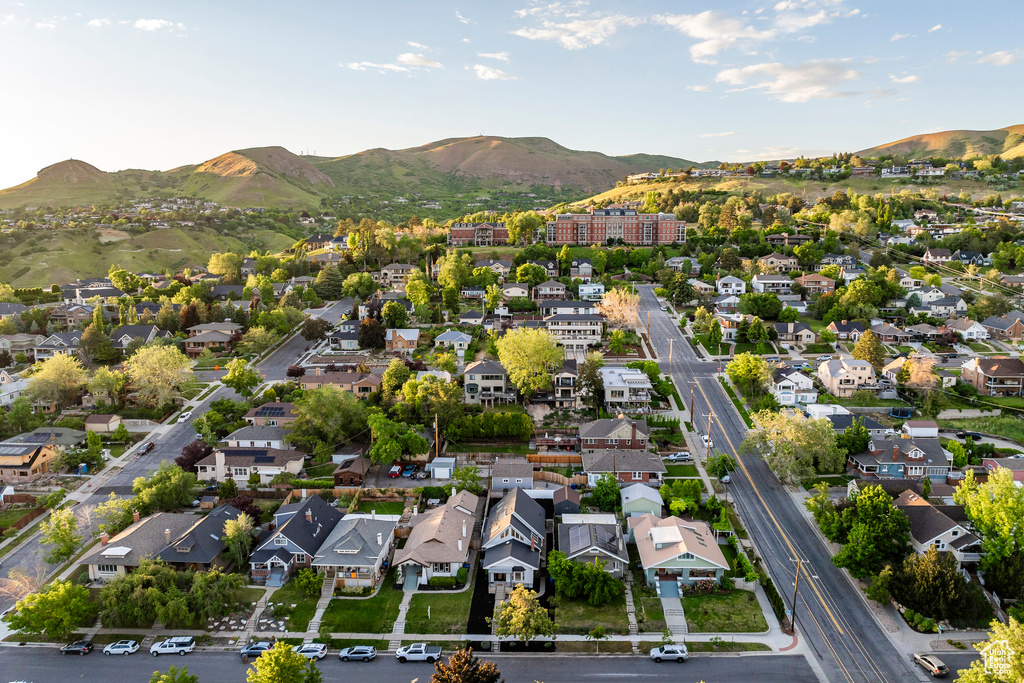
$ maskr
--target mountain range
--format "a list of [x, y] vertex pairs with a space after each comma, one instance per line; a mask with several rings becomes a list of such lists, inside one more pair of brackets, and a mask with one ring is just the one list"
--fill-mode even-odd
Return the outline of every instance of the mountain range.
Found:
[[1024, 125], [1013, 125], [1001, 129], [984, 131], [964, 130], [954, 130], [918, 135], [859, 151], [857, 155], [863, 157], [875, 157], [888, 154], [896, 154], [909, 157], [941, 157], [949, 159], [965, 159], [996, 154], [1006, 158], [1024, 156]]

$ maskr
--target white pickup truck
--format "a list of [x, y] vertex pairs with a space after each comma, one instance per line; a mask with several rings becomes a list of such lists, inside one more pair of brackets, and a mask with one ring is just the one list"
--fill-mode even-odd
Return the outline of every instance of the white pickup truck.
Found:
[[396, 657], [398, 661], [404, 663], [408, 661], [424, 661], [432, 663], [437, 661], [441, 658], [442, 648], [439, 646], [429, 646], [425, 643], [415, 643], [399, 648], [396, 652]]

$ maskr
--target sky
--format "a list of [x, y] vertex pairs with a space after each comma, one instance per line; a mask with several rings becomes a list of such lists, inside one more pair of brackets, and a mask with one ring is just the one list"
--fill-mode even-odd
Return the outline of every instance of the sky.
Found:
[[1024, 4], [1008, 0], [969, 13], [962, 2], [931, 1], [783, 0], [765, 2], [649, 1], [484, 2], [247, 0], [235, 1], [0, 0], [0, 188], [26, 181], [45, 166], [67, 158], [82, 159], [108, 172], [125, 168], [166, 169], [201, 162], [233, 149], [278, 144], [298, 153], [338, 156], [376, 147], [405, 148], [449, 137], [487, 135], [548, 137], [567, 147], [616, 154], [657, 153], [693, 160], [753, 160], [854, 151], [915, 134], [962, 128], [988, 130], [1024, 122], [1023, 54], [1019, 34]]

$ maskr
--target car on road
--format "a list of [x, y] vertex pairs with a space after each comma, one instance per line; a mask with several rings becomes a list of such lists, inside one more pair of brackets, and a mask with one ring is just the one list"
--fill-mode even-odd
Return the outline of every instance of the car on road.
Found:
[[691, 462], [692, 458], [691, 454], [687, 452], [678, 452], [669, 454], [666, 459], [671, 462]]
[[410, 478], [418, 471], [418, 466], [414, 465], [406, 465], [402, 471], [401, 476], [405, 478]]
[[195, 638], [191, 636], [177, 636], [168, 638], [164, 640], [155, 642], [150, 649], [151, 654], [155, 657], [161, 654], [177, 654], [182, 656], [193, 651], [195, 647]]
[[666, 311], [668, 310], [666, 305], [661, 305], [660, 308], [661, 311]]
[[793, 368], [796, 369], [808, 369], [812, 366], [806, 361], [793, 361], [788, 364]]
[[825, 362], [833, 359], [833, 355], [820, 355], [816, 360], [820, 362]]
[[684, 644], [668, 644], [662, 646], [653, 648], [650, 652], [650, 656], [655, 662], [660, 663], [663, 661], [669, 661], [684, 662], [688, 660], [689, 656], [687, 648]]
[[432, 646], [422, 642], [420, 643], [415, 643], [398, 648], [396, 652], [396, 658], [399, 662], [404, 663], [408, 661], [425, 661], [431, 663], [437, 662], [441, 657], [443, 649], [439, 646]]
[[977, 432], [967, 431], [961, 430], [956, 432], [956, 436], [962, 439], [971, 438], [975, 440], [979, 439], [984, 438], [983, 435]]
[[706, 434], [702, 434], [701, 437], [702, 443], [705, 449], [709, 449], [714, 448], [714, 443], [712, 439]]
[[245, 646], [240, 651], [240, 655], [243, 657], [258, 657], [272, 648], [273, 646], [270, 642], [264, 641], [260, 641], [258, 642], [251, 642]]
[[768, 363], [778, 363], [782, 360], [778, 357], [773, 357], [775, 356], [771, 357], [765, 358], [765, 362]]
[[131, 640], [121, 640], [114, 643], [112, 643], [103, 648], [103, 655], [129, 655], [139, 651], [139, 645], [137, 641]]
[[327, 654], [328, 649], [326, 644], [318, 643], [306, 643], [308, 644], [294, 646], [292, 650], [308, 659], [322, 660]]
[[191, 419], [192, 415], [192, 411], [187, 411], [182, 413], [179, 417], [177, 421], [179, 423], [184, 423]]
[[81, 640], [66, 645], [61, 648], [60, 651], [63, 655], [72, 654], [86, 655], [93, 650], [93, 643], [88, 640]]
[[354, 646], [342, 649], [339, 653], [339, 659], [344, 662], [355, 660], [366, 662], [370, 661], [376, 658], [377, 652], [374, 646]]
[[731, 478], [729, 474], [724, 474], [720, 479], [721, 483], [726, 484], [730, 483], [731, 482]]
[[402, 472], [402, 467], [399, 465], [394, 465], [389, 469], [388, 476], [391, 477], [396, 478], [401, 476]]
[[915, 664], [922, 667], [933, 677], [939, 678], [946, 677], [949, 671], [948, 667], [936, 656], [921, 652], [913, 653], [913, 660]]
[[150, 453], [156, 446], [156, 442], [150, 441], [140, 450], [140, 454], [144, 455]]

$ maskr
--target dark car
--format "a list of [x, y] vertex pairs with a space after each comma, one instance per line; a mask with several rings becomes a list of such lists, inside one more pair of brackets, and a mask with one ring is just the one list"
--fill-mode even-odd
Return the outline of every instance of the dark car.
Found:
[[140, 453], [144, 455], [152, 451], [156, 446], [155, 442], [149, 442], [142, 448]]
[[82, 640], [63, 646], [60, 650], [63, 655], [74, 654], [85, 655], [89, 653], [93, 650], [93, 642], [86, 640]]
[[976, 432], [960, 430], [956, 432], [956, 436], [963, 439], [970, 438], [977, 440], [983, 438], [982, 434]]
[[416, 465], [406, 465], [402, 471], [401, 476], [407, 478], [411, 477], [418, 471], [419, 467]]

